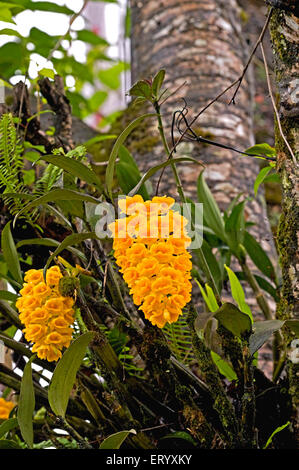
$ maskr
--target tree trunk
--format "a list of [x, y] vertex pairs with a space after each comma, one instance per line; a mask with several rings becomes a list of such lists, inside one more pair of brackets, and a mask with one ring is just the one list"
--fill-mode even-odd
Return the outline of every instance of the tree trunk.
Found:
[[[281, 302], [279, 307], [278, 314], [281, 319], [299, 319], [299, 252], [298, 248], [299, 232], [298, 168], [299, 150], [299, 65], [298, 61], [299, 53], [299, 8], [296, 0], [279, 2], [282, 9], [275, 9], [271, 21], [271, 36], [273, 48], [275, 73], [279, 104], [280, 121], [283, 133], [292, 150], [293, 156], [286, 145], [276, 122], [277, 170], [280, 172], [283, 190], [283, 196], [282, 215], [280, 221], [278, 233], [278, 242], [283, 282], [281, 293]], [[297, 416], [297, 425], [299, 425], [299, 384], [298, 380], [299, 370], [299, 365], [293, 355], [289, 355], [288, 367], [294, 410]], [[296, 346], [290, 333], [286, 332], [285, 338], [289, 346]], [[297, 426], [297, 437], [299, 442], [299, 431]]]
[[[165, 85], [171, 92], [187, 80], [187, 85], [169, 99], [162, 107], [162, 111], [165, 116], [167, 134], [170, 140], [170, 129], [173, 111], [184, 107], [180, 97], [185, 97], [189, 110], [188, 121], [204, 106], [241, 75], [248, 56], [247, 46], [242, 36], [240, 10], [235, 0], [224, 1], [220, 0], [182, 0], [168, 0], [141, 2], [137, 0], [132, 0], [132, 81], [152, 75], [161, 67], [167, 71]], [[253, 196], [253, 183], [259, 168], [258, 160], [248, 157], [240, 157], [237, 153], [208, 145], [186, 142], [178, 146], [176, 156], [189, 153], [203, 161], [206, 167], [204, 176], [220, 206], [223, 210], [239, 192]], [[252, 128], [252, 85], [251, 74], [249, 70], [236, 97], [236, 104], [228, 106], [232, 91], [220, 99], [203, 114], [193, 127], [198, 135], [244, 150], [255, 143]], [[254, 199], [246, 208], [248, 218], [258, 223], [252, 231], [267, 252], [271, 252], [270, 232], [264, 209], [260, 201]], [[147, 131], [150, 137], [134, 154], [142, 171], [164, 159], [162, 146], [156, 145], [154, 128]], [[187, 165], [178, 167], [187, 196], [196, 200], [196, 188], [197, 178], [201, 169], [198, 165]], [[161, 194], [168, 193], [175, 194], [174, 182], [170, 170], [166, 170], [161, 186]]]

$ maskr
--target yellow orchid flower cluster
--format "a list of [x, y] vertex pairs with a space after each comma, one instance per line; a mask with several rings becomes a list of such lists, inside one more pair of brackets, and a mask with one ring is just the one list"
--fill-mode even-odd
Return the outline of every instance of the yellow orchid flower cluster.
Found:
[[16, 404], [11, 401], [8, 401], [1, 397], [0, 400], [0, 419], [8, 419], [11, 411], [14, 407], [15, 405]]
[[16, 306], [20, 312], [19, 318], [25, 326], [24, 332], [26, 340], [35, 343], [31, 352], [36, 352], [38, 357], [50, 361], [57, 361], [62, 355], [61, 350], [65, 347], [67, 348], [70, 344], [72, 336], [72, 330], [71, 326], [74, 321], [74, 311], [73, 307], [74, 301], [72, 297], [68, 297], [62, 296], [59, 290], [59, 281], [63, 276], [58, 266], [53, 266], [46, 271], [46, 283], [43, 277], [43, 270], [30, 269], [25, 274], [23, 287], [20, 291], [21, 296], [16, 302]]
[[114, 256], [125, 281], [128, 285], [135, 304], [139, 305], [145, 316], [153, 325], [163, 328], [166, 323], [176, 322], [184, 306], [191, 300], [191, 290], [190, 273], [192, 266], [187, 248], [192, 240], [188, 236], [186, 228], [188, 221], [179, 213], [171, 209], [175, 202], [174, 198], [166, 197], [155, 197], [151, 200], [145, 202], [140, 194], [123, 199], [119, 199], [118, 204], [122, 213], [120, 218], [108, 225], [113, 237]]

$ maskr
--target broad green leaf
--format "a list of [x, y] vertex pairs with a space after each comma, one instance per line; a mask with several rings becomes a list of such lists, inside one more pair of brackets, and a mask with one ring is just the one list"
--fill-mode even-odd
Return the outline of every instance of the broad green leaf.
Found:
[[2, 231], [1, 238], [1, 246], [4, 258], [7, 265], [9, 271], [13, 277], [15, 281], [21, 284], [23, 283], [23, 280], [19, 261], [17, 252], [10, 228], [10, 220], [5, 226]]
[[57, 248], [48, 259], [46, 264], [44, 268], [44, 276], [46, 272], [48, 268], [53, 259], [63, 250], [68, 248], [74, 244], [76, 244], [80, 243], [85, 240], [92, 239], [96, 239], [97, 237], [95, 233], [93, 232], [89, 232], [85, 233], [78, 233], [72, 234], [68, 236], [60, 243], [59, 244]]
[[149, 113], [141, 116], [136, 119], [129, 124], [119, 136], [116, 141], [112, 149], [109, 159], [106, 171], [106, 184], [109, 196], [110, 196], [111, 200], [113, 199], [112, 192], [113, 181], [115, 165], [119, 150], [130, 133], [139, 125], [141, 121], [149, 117], [157, 116], [155, 113]]
[[270, 166], [268, 166], [261, 169], [255, 181], [254, 186], [254, 192], [256, 197], [257, 195], [257, 194], [259, 187], [263, 182], [265, 178], [272, 169], [272, 167]]
[[198, 179], [197, 190], [198, 197], [198, 201], [204, 205], [204, 210], [203, 214], [205, 226], [206, 225], [211, 228], [214, 232], [221, 240], [226, 241], [226, 236], [225, 232], [223, 219], [220, 212], [219, 208], [210, 190], [204, 179], [204, 171], [202, 171]]
[[244, 237], [243, 243], [246, 250], [248, 254], [252, 260], [259, 270], [269, 278], [275, 282], [276, 281], [276, 277], [273, 265], [270, 259], [259, 243], [255, 239], [250, 233], [246, 231]]
[[228, 274], [229, 279], [233, 298], [237, 303], [240, 310], [248, 315], [251, 321], [253, 323], [253, 319], [252, 315], [251, 310], [247, 303], [246, 303], [244, 291], [236, 275], [229, 267], [225, 265], [225, 268]]
[[19, 426], [17, 418], [12, 418], [4, 421], [0, 426], [0, 439], [8, 432], [13, 429], [14, 429]]
[[42, 68], [39, 72], [38, 70], [38, 74], [43, 76], [46, 77], [50, 78], [54, 80], [55, 74], [54, 70], [52, 69], [46, 68]]
[[67, 407], [71, 391], [75, 382], [76, 376], [86, 352], [87, 347], [95, 334], [92, 332], [88, 332], [78, 337], [67, 349], [58, 363], [54, 371], [51, 382], [49, 387], [48, 396], [49, 403], [53, 412], [58, 416], [65, 417]]
[[166, 70], [162, 69], [154, 76], [152, 84], [152, 90], [155, 97], [158, 97], [159, 93], [165, 77], [165, 71]]
[[237, 380], [238, 379], [236, 373], [228, 363], [228, 362], [222, 359], [218, 354], [213, 351], [211, 351], [211, 356], [220, 373], [226, 377], [229, 381]]
[[214, 314], [215, 318], [228, 330], [236, 336], [241, 337], [250, 333], [252, 327], [251, 320], [248, 314], [244, 313], [231, 303], [227, 302], [222, 305]]
[[274, 332], [278, 330], [284, 325], [284, 321], [276, 320], [268, 320], [264, 321], [253, 322], [253, 332], [249, 339], [249, 344], [250, 354], [253, 355], [267, 340]]
[[134, 84], [130, 89], [128, 95], [133, 96], [142, 97], [146, 99], [151, 100], [152, 96], [152, 88], [148, 81], [146, 80], [140, 80]]
[[73, 159], [69, 157], [65, 157], [61, 155], [46, 155], [41, 157], [45, 161], [54, 165], [66, 171], [72, 175], [79, 178], [89, 184], [94, 185], [101, 191], [103, 190], [103, 186], [101, 181], [97, 175], [85, 165], [79, 161]]
[[290, 425], [290, 421], [287, 422], [287, 423], [275, 429], [275, 430], [271, 435], [267, 441], [266, 445], [262, 448], [265, 449], [271, 444], [272, 440], [275, 435], [283, 430]]
[[259, 143], [261, 144], [257, 144], [245, 150], [245, 152], [250, 154], [253, 155], [257, 155], [263, 157], [263, 155], [274, 158], [276, 154], [276, 150], [268, 144], [266, 143]]
[[131, 429], [132, 430], [125, 431], [121, 431], [111, 435], [102, 442], [100, 446], [100, 449], [109, 449], [114, 450], [119, 449], [122, 444], [128, 436], [130, 434], [137, 434], [135, 430]]
[[[277, 303], [279, 300], [279, 295], [277, 289], [269, 282], [263, 277], [256, 275], [254, 275], [255, 278], [260, 288], [269, 293], [273, 298]], [[237, 272], [236, 274], [239, 280], [246, 280], [245, 276], [243, 272]]]
[[129, 196], [134, 196], [139, 190], [142, 185], [152, 176], [158, 171], [163, 168], [170, 165], [179, 163], [184, 162], [188, 162], [195, 163], [199, 165], [202, 165], [202, 163], [195, 159], [191, 157], [179, 157], [177, 158], [173, 158], [169, 159], [158, 165], [151, 167], [143, 176], [137, 185], [130, 191]]
[[23, 212], [30, 210], [35, 207], [45, 204], [49, 202], [62, 201], [72, 201], [76, 200], [90, 202], [97, 204], [99, 203], [99, 200], [94, 197], [71, 190], [67, 189], [55, 189], [42, 196], [35, 199], [24, 207], [15, 217], [14, 224], [16, 220]]
[[34, 354], [29, 360], [25, 366], [22, 378], [19, 400], [18, 404], [17, 417], [18, 422], [20, 427], [21, 435], [27, 444], [31, 449], [33, 446], [33, 441], [34, 437], [33, 430], [33, 414], [35, 406], [35, 397], [33, 384], [32, 377], [32, 369], [31, 365], [33, 360], [36, 358]]

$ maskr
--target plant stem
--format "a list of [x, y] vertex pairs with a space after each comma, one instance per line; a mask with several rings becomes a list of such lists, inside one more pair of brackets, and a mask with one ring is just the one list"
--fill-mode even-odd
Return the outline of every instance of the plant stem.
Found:
[[[159, 104], [156, 100], [153, 104], [157, 114], [158, 125], [158, 129], [160, 134], [164, 149], [169, 159], [176, 183], [177, 189], [182, 203], [186, 205], [186, 206], [189, 212], [188, 202], [175, 164], [172, 160], [173, 160], [169, 147], [166, 140], [160, 108]], [[204, 255], [203, 251], [201, 247], [194, 249], [194, 251], [198, 257], [201, 265], [207, 277], [208, 283], [209, 281], [213, 290], [218, 303], [221, 305], [221, 301], [218, 289], [216, 284], [211, 273], [209, 266]], [[189, 214], [189, 218], [192, 231], [195, 233], [195, 228], [190, 211]]]

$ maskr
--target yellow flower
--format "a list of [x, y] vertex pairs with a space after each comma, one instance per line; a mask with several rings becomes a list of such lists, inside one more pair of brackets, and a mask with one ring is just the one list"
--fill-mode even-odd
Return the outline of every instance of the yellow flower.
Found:
[[44, 282], [42, 275], [42, 270], [37, 270], [31, 269], [25, 275], [26, 282], [20, 292], [21, 296], [17, 300], [16, 305], [20, 313], [19, 317], [22, 323], [25, 325], [24, 332], [26, 340], [33, 343], [32, 352], [36, 352], [40, 359], [46, 359], [49, 361], [57, 361], [62, 355], [61, 351], [64, 347], [68, 347], [72, 338], [72, 328], [70, 327], [74, 321], [74, 298], [61, 296], [59, 292], [58, 285], [60, 280], [63, 276], [58, 266], [54, 266], [48, 269], [46, 276], [46, 282]]
[[[144, 314], [145, 318], [161, 329], [167, 322], [171, 323], [177, 320], [187, 302], [191, 299], [191, 284], [189, 280], [192, 266], [189, 254], [186, 249], [191, 242], [186, 229], [188, 221], [180, 214], [171, 209], [175, 201], [168, 197], [155, 197], [150, 201], [144, 202], [140, 194], [133, 197], [128, 197], [119, 201], [119, 206], [122, 212], [128, 216], [117, 220], [112, 224], [114, 256], [125, 281], [128, 285], [134, 302]], [[118, 238], [120, 233], [123, 238]]]
[[9, 418], [10, 413], [13, 408], [15, 407], [15, 403], [11, 402], [13, 401], [8, 401], [1, 397], [0, 400], [0, 419], [4, 420]]

